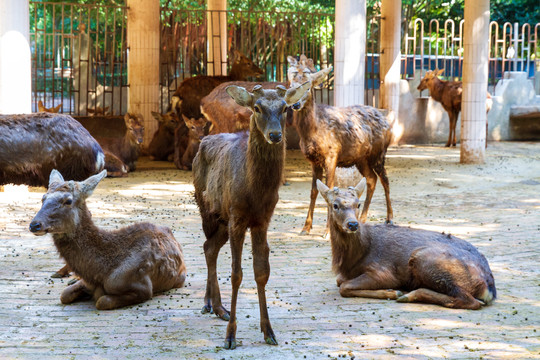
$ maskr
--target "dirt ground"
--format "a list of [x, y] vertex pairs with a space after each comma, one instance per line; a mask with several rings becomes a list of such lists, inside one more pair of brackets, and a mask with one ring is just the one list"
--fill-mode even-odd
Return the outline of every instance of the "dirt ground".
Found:
[[[540, 359], [540, 143], [504, 142], [490, 144], [485, 165], [459, 165], [459, 150], [428, 146], [404, 146], [389, 148], [387, 164], [396, 224], [450, 233], [470, 241], [487, 257], [496, 280], [498, 297], [493, 305], [478, 311], [453, 310], [431, 305], [398, 303], [391, 301], [340, 297], [332, 273], [329, 241], [322, 238], [326, 211], [322, 198], [318, 198], [313, 232], [307, 236], [299, 236], [307, 210], [311, 180], [310, 167], [299, 151], [289, 151], [286, 175], [290, 186], [283, 186], [269, 233], [271, 274], [267, 289], [270, 317], [279, 345], [274, 347], [265, 344], [259, 329], [258, 301], [251, 263], [249, 235], [243, 253], [244, 280], [239, 294], [237, 339], [242, 343], [234, 352], [222, 348], [227, 323], [211, 315], [200, 313], [205, 289], [206, 268], [202, 247], [204, 237], [198, 212], [194, 203], [191, 173], [177, 170], [168, 163], [141, 160], [137, 171], [122, 179], [104, 179], [88, 202], [96, 224], [111, 229], [144, 220], [170, 226], [183, 247], [189, 275], [186, 286], [157, 296], [144, 304], [113, 311], [97, 311], [91, 301], [64, 306], [59, 301], [60, 294], [69, 279], [51, 279], [50, 275], [63, 265], [49, 236], [35, 237], [27, 230], [29, 222], [38, 209], [44, 189], [8, 188], [0, 196], [0, 358], [65, 359], [167, 359], [171, 358], [230, 359], [326, 359], [330, 358], [385, 359], [395, 357], [417, 359], [534, 359]], [[230, 251], [227, 245], [222, 249], [218, 270], [224, 303], [228, 307], [230, 300]], [[379, 182], [370, 210], [369, 222], [382, 222], [385, 215], [384, 195]]]

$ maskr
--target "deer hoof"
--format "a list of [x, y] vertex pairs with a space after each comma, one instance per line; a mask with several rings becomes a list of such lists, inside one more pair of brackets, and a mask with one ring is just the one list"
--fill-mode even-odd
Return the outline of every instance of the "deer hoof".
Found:
[[204, 305], [201, 310], [201, 314], [209, 313], [213, 313], [212, 308], [210, 305]]
[[265, 338], [265, 342], [270, 345], [278, 345], [277, 341], [273, 335], [271, 336], [269, 336]]
[[233, 338], [229, 338], [227, 339], [226, 339], [224, 344], [224, 348], [227, 349], [231, 350], [236, 348], [237, 344], [236, 345], [236, 340]]
[[403, 295], [399, 297], [395, 300], [398, 302], [403, 303], [407, 303], [411, 302], [411, 300], [407, 295]]
[[303, 229], [300, 234], [301, 236], [305, 235], [309, 235], [309, 230], [307, 230]]
[[65, 274], [66, 273], [56, 272], [51, 275], [51, 278], [61, 278], [68, 277], [69, 275], [69, 273]]
[[387, 220], [386, 219], [385, 224], [389, 225], [393, 225], [394, 224], [392, 220]]

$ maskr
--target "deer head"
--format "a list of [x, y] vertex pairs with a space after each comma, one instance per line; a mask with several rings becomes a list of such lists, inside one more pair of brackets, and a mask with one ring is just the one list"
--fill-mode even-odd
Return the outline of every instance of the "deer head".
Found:
[[[317, 72], [314, 66], [312, 59], [308, 59], [305, 55], [301, 55], [299, 60], [291, 56], [287, 57], [289, 65], [287, 76], [290, 86], [294, 87], [307, 81], [311, 82], [313, 87], [320, 85], [325, 79], [327, 75], [334, 69], [331, 67], [321, 70]], [[306, 96], [299, 101], [300, 102], [293, 107], [294, 110], [300, 110], [304, 105], [310, 93], [306, 93]]]
[[365, 189], [366, 185], [366, 179], [364, 178], [354, 187], [350, 187], [347, 189], [341, 189], [337, 187], [331, 190], [323, 183], [319, 180], [317, 180], [317, 188], [327, 203], [330, 216], [330, 226], [336, 226], [344, 232], [353, 233], [357, 231], [359, 227], [358, 217], [360, 212], [360, 202], [359, 198]]
[[108, 112], [110, 107], [108, 106], [107, 106], [104, 108], [99, 107], [93, 108], [88, 108], [87, 110], [90, 115], [91, 113], [91, 116], [106, 115]]
[[292, 105], [299, 101], [311, 87], [311, 82], [306, 82], [297, 87], [287, 89], [279, 84], [275, 90], [269, 89], [263, 89], [261, 85], [257, 85], [253, 88], [253, 92], [249, 92], [245, 88], [234, 85], [231, 85], [226, 88], [227, 93], [240, 105], [249, 108], [253, 113], [251, 117], [251, 121], [262, 134], [269, 144], [276, 144], [281, 143], [283, 136], [283, 131], [285, 124], [285, 119], [283, 115], [286, 111], [287, 107]]
[[143, 141], [144, 131], [143, 118], [141, 114], [126, 113], [124, 117], [125, 124], [129, 135], [130, 141], [134, 144], [140, 145]]
[[242, 78], [253, 77], [257, 77], [263, 74], [263, 70], [256, 66], [253, 61], [237, 50], [233, 50], [232, 54], [233, 64], [231, 69], [231, 73], [235, 72], [242, 75]]
[[177, 127], [180, 123], [180, 121], [178, 118], [176, 111], [172, 110], [164, 114], [152, 111], [151, 113], [154, 118], [158, 121], [160, 125], [173, 132]]
[[80, 223], [81, 218], [80, 214], [85, 208], [85, 199], [90, 196], [100, 181], [107, 175], [107, 171], [105, 170], [81, 182], [71, 181], [66, 182], [58, 170], [52, 170], [49, 179], [49, 184], [47, 193], [42, 197], [42, 206], [29, 225], [29, 230], [37, 236], [45, 235], [46, 233], [59, 234], [73, 233]]
[[201, 117], [197, 119], [193, 118], [189, 118], [182, 114], [183, 119], [187, 127], [189, 132], [189, 136], [190, 140], [200, 142], [204, 137], [212, 128], [213, 125], [207, 126], [209, 122], [205, 117]]
[[421, 81], [417, 88], [420, 91], [427, 89], [428, 89], [432, 81], [435, 79], [440, 75], [444, 73], [444, 69], [440, 70], [436, 69], [432, 71], [431, 70], [427, 71], [424, 77]]

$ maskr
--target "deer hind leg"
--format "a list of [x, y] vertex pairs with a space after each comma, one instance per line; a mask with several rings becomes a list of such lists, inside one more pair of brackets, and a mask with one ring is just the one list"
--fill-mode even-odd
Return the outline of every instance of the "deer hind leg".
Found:
[[447, 142], [445, 145], [445, 147], [449, 147], [452, 145], [453, 133], [454, 126], [453, 125], [454, 120], [454, 116], [452, 112], [446, 112], [448, 113], [449, 121], [449, 134]]
[[379, 176], [380, 180], [385, 192], [386, 205], [387, 209], [387, 213], [386, 224], [393, 224], [393, 211], [390, 198], [390, 193], [389, 182], [386, 171], [384, 165], [384, 156], [381, 162], [374, 166], [374, 170], [377, 174]]
[[230, 316], [227, 329], [224, 348], [228, 349], [232, 349], [236, 348], [236, 332], [237, 328], [236, 319], [236, 310], [239, 287], [240, 287], [242, 281], [243, 275], [241, 263], [242, 259], [242, 252], [247, 225], [232, 216], [229, 223], [229, 233], [231, 249], [232, 265], [232, 272], [231, 276], [232, 288], [231, 305]]
[[458, 120], [459, 112], [458, 110], [458, 112], [454, 114], [453, 129], [452, 134], [453, 132], [453, 137], [452, 146], [456, 146], [457, 142], [457, 137], [456, 128]]
[[[335, 173], [337, 165], [337, 159], [335, 158], [327, 158], [326, 163], [325, 172], [326, 170], [326, 184], [331, 190], [334, 186], [335, 182]], [[327, 213], [327, 218], [325, 231], [324, 232], [322, 237], [327, 238], [329, 234], [330, 213], [328, 211]]]
[[89, 299], [92, 297], [92, 291], [87, 286], [83, 280], [79, 280], [73, 284], [67, 287], [62, 292], [60, 300], [61, 300], [62, 304], [69, 304], [74, 302], [78, 300]]
[[482, 303], [469, 294], [461, 291], [457, 296], [452, 296], [444, 294], [425, 288], [419, 288], [402, 296], [397, 299], [397, 302], [417, 302], [435, 304], [450, 308], [478, 310], [482, 305]]
[[310, 203], [307, 216], [304, 227], [301, 232], [301, 235], [309, 234], [312, 227], [313, 217], [316, 200], [318, 193], [316, 182], [317, 179], [322, 180], [323, 171], [322, 167], [318, 166], [319, 165], [312, 164], [312, 185], [310, 197]]
[[[133, 273], [138, 273], [138, 269], [136, 270], [122, 273], [119, 272], [117, 276], [113, 273], [110, 279], [107, 280], [105, 284], [105, 294], [97, 299], [96, 304], [96, 308], [99, 310], [110, 310], [130, 305], [138, 304], [152, 298], [153, 292], [152, 283], [150, 278], [147, 274], [141, 278], [138, 274]], [[135, 276], [137, 276], [138, 281], [134, 281]]]
[[339, 287], [340, 295], [344, 297], [357, 297], [381, 299], [390, 299], [394, 300], [402, 296], [401, 291], [392, 289], [392, 287], [396, 287], [398, 284], [387, 284], [389, 289], [380, 289], [381, 285], [377, 280], [365, 273], [353, 279], [343, 281]]
[[366, 178], [367, 184], [367, 189], [366, 196], [360, 218], [361, 223], [365, 223], [367, 220], [367, 215], [371, 200], [376, 187], [377, 179], [377, 175], [373, 170], [366, 162], [360, 165], [362, 166], [357, 166], [361, 174]]
[[204, 304], [201, 313], [214, 313], [223, 320], [228, 321], [229, 319], [229, 311], [222, 306], [220, 290], [217, 277], [217, 259], [221, 248], [228, 241], [228, 227], [223, 223], [217, 225], [217, 229], [209, 235], [205, 229], [208, 238], [204, 245], [204, 249], [207, 266], [207, 283]]
[[267, 226], [251, 229], [252, 244], [253, 252], [253, 266], [259, 301], [260, 313], [260, 321], [261, 331], [264, 335], [265, 342], [270, 345], [276, 345], [278, 344], [271, 326], [268, 313], [265, 291], [265, 287], [268, 281], [270, 273], [269, 254], [269, 248], [267, 240]]

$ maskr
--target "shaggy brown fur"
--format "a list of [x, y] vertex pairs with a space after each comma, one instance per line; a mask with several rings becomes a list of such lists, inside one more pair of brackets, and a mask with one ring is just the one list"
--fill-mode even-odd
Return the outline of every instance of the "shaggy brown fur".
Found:
[[[444, 72], [444, 69], [438, 70], [437, 69], [433, 71], [428, 71], [416, 89], [421, 90], [429, 89], [431, 97], [440, 103], [448, 114], [450, 125], [449, 137], [445, 147], [456, 146], [456, 126], [461, 109], [462, 95], [462, 82], [447, 81], [441, 80], [437, 77]], [[486, 114], [490, 111], [492, 104], [491, 94], [487, 93], [486, 108]], [[486, 148], [487, 146], [488, 125], [486, 116]]]
[[[252, 93], [240, 87], [230, 86], [227, 91], [239, 105], [247, 107], [253, 111], [250, 123], [250, 133], [244, 133], [211, 135], [204, 138], [193, 163], [195, 196], [200, 212], [206, 240], [204, 247], [208, 271], [207, 286], [203, 312], [213, 312], [222, 319], [229, 320], [225, 342], [225, 348], [231, 349], [236, 347], [236, 309], [238, 290], [242, 280], [241, 259], [245, 233], [250, 227], [252, 240], [253, 264], [261, 315], [261, 329], [268, 344], [277, 344], [268, 316], [265, 289], [270, 274], [269, 251], [267, 240], [267, 229], [277, 201], [284, 167], [285, 147], [283, 132], [285, 121], [283, 114], [287, 106], [296, 103], [309, 89], [311, 84], [307, 83], [296, 89], [287, 90], [283, 87], [279, 87], [275, 90], [266, 90], [256, 86]], [[216, 263], [220, 248], [230, 239], [232, 258], [232, 297], [230, 314], [222, 305], [216, 270]]]
[[97, 140], [104, 150], [106, 157], [105, 169], [108, 171], [108, 175], [112, 177], [117, 176], [123, 176], [129, 171], [134, 171], [136, 167], [136, 163], [140, 153], [143, 140], [144, 130], [142, 115], [126, 113], [124, 119], [126, 127], [126, 131], [123, 137], [97, 137]]
[[95, 226], [86, 205], [86, 199], [106, 174], [106, 170], [81, 182], [65, 181], [58, 171], [53, 170], [50, 175], [49, 190], [43, 197], [42, 206], [30, 224], [30, 231], [39, 236], [51, 233], [56, 247], [68, 265], [81, 279], [63, 291], [61, 298], [62, 304], [68, 304], [85, 297], [92, 296], [96, 302], [96, 308], [100, 310], [113, 309], [146, 301], [155, 293], [183, 286], [186, 272], [182, 250], [169, 228], [146, 223], [139, 223], [113, 231], [106, 231]]
[[[314, 103], [312, 91], [303, 101], [303, 108], [294, 113], [294, 124], [300, 137], [300, 147], [304, 155], [312, 163], [312, 186], [309, 210], [302, 233], [309, 233], [311, 229], [316, 198], [318, 193], [316, 185], [316, 179], [322, 179], [323, 169], [326, 173], [326, 184], [333, 188], [335, 179], [335, 170], [337, 166], [344, 167], [356, 166], [360, 173], [367, 178], [368, 189], [361, 217], [362, 222], [366, 221], [369, 207], [375, 188], [378, 176], [385, 190], [387, 213], [386, 222], [392, 222], [393, 214], [389, 192], [389, 183], [384, 165], [386, 153], [392, 137], [391, 126], [381, 112], [375, 108], [368, 106], [353, 106], [341, 108]], [[310, 61], [305, 56], [301, 56], [300, 61], [288, 56], [289, 66], [288, 77], [292, 87], [303, 81], [308, 80], [312, 81], [313, 86], [320, 84], [332, 69], [325, 69], [313, 74], [309, 65]]]
[[67, 179], [82, 180], [102, 170], [104, 166], [104, 154], [99, 144], [81, 124], [68, 115], [41, 113], [24, 115], [0, 115], [0, 185], [11, 183], [47, 187], [49, 174], [56, 167]]
[[[358, 222], [360, 196], [365, 188], [366, 182], [363, 178], [356, 188], [342, 189], [335, 188], [331, 190], [318, 179], [317, 186], [328, 205], [333, 265], [341, 295], [345, 297], [364, 297], [384, 299], [395, 299], [399, 302], [424, 302], [452, 308], [479, 309], [482, 305], [490, 303], [497, 295], [493, 276], [488, 263], [484, 256], [471, 244], [454, 236], [424, 230], [407, 228], [390, 225], [366, 225]], [[411, 291], [404, 295], [398, 290]]]
[[175, 138], [175, 130], [179, 127], [181, 127], [181, 131], [180, 138], [184, 138], [187, 134], [187, 128], [184, 123], [178, 118], [178, 114], [174, 110], [163, 114], [152, 112], [153, 117], [158, 121], [158, 129], [154, 135], [148, 147], [147, 152], [152, 160], [173, 161], [175, 146], [174, 142]]

